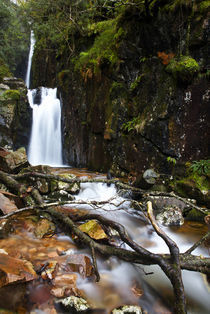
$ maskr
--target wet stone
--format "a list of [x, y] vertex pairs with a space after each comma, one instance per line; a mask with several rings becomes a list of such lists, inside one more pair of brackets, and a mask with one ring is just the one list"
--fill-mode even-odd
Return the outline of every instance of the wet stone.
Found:
[[115, 309], [110, 313], [115, 314], [125, 314], [129, 313], [136, 314], [142, 314], [146, 313], [142, 310], [142, 308], [138, 306], [128, 305], [124, 305], [126, 306], [123, 306], [117, 309]]
[[91, 308], [90, 307], [86, 300], [85, 300], [82, 298], [77, 297], [73, 296], [71, 296], [66, 298], [65, 298], [56, 302], [56, 303], [61, 305], [63, 308], [68, 309], [73, 309], [77, 311], [78, 312], [82, 312], [87, 310]]
[[161, 224], [169, 226], [177, 225], [181, 225], [184, 224], [184, 219], [182, 215], [182, 211], [176, 206], [172, 207], [165, 207], [163, 211], [159, 214], [156, 217], [157, 221]]

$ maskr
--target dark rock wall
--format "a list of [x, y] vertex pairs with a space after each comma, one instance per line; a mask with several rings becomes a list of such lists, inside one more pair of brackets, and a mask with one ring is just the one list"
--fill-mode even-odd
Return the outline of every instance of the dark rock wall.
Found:
[[[65, 162], [77, 166], [86, 166], [91, 169], [106, 171], [111, 168], [115, 174], [131, 173], [135, 175], [141, 174], [145, 169], [153, 167], [162, 172], [169, 172], [171, 167], [167, 161], [167, 157], [175, 158], [178, 163], [206, 158], [208, 154], [208, 126], [209, 116], [208, 65], [207, 59], [208, 53], [208, 39], [207, 34], [209, 27], [207, 19], [203, 18], [191, 25], [189, 41], [187, 37], [188, 25], [184, 23], [180, 33], [180, 23], [179, 16], [158, 15], [148, 22], [138, 16], [128, 15], [121, 23], [126, 35], [119, 44], [118, 49], [119, 63], [113, 68], [105, 64], [100, 65], [100, 75], [94, 75], [90, 78], [84, 78], [74, 69], [74, 65], [63, 58], [62, 61], [45, 55], [45, 68], [40, 63], [34, 67], [35, 86], [41, 85], [43, 80], [41, 72], [47, 80], [47, 86], [53, 86], [58, 85], [63, 105], [62, 109], [63, 149]], [[157, 52], [172, 53], [176, 55], [189, 53], [198, 63], [200, 67], [200, 73], [187, 81], [174, 78], [172, 74], [167, 71], [167, 66]], [[135, 125], [130, 130], [124, 126], [137, 117], [138, 118]], [[64, 71], [61, 80], [58, 73]], [[51, 70], [44, 75], [46, 67]], [[55, 83], [55, 70], [57, 74], [57, 80]]]
[[30, 136], [32, 121], [32, 115], [30, 107], [28, 102], [27, 95], [27, 90], [24, 82], [20, 79], [12, 77], [10, 78], [4, 78], [3, 82], [0, 86], [0, 146], [4, 147], [8, 147], [14, 149], [21, 147], [27, 148]]

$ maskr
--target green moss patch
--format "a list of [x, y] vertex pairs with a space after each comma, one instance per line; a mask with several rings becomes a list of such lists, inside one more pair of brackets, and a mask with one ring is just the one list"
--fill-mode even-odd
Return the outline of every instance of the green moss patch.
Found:
[[182, 56], [179, 58], [172, 58], [169, 64], [166, 68], [166, 71], [172, 74], [175, 79], [178, 80], [186, 82], [188, 82], [192, 81], [193, 77], [199, 72], [200, 68], [196, 60], [189, 56]]
[[97, 74], [101, 65], [103, 64], [107, 64], [112, 66], [119, 62], [117, 50], [117, 43], [121, 37], [123, 33], [123, 28], [117, 28], [117, 19], [113, 19], [107, 21], [99, 22], [93, 25], [91, 29], [92, 34], [97, 34], [94, 42], [92, 46], [89, 50], [81, 52], [79, 58], [75, 62], [75, 69], [78, 70], [78, 69], [85, 75], [90, 78], [93, 74]]
[[21, 95], [21, 94], [19, 90], [13, 90], [9, 89], [11, 90], [7, 90], [3, 93], [2, 97], [6, 100], [19, 100]]

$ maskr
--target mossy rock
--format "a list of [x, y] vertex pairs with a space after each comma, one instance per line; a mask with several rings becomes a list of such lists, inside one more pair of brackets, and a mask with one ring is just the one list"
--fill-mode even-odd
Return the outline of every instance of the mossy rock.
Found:
[[1, 97], [6, 100], [19, 100], [21, 96], [21, 94], [19, 90], [14, 90], [8, 89], [10, 90], [6, 90]]
[[199, 73], [200, 68], [196, 60], [189, 56], [182, 56], [178, 58], [172, 58], [170, 62], [166, 68], [166, 71], [172, 74], [175, 79], [182, 82], [191, 82], [194, 76]]
[[199, 211], [193, 208], [193, 209], [190, 210], [185, 216], [186, 219], [192, 221], [198, 221], [203, 222], [204, 220], [205, 215]]
[[205, 205], [209, 207], [210, 205], [210, 194], [208, 189], [207, 188], [206, 184], [209, 184], [204, 181], [206, 183], [202, 186], [200, 185], [200, 181], [198, 184], [197, 181], [191, 177], [188, 177], [181, 180], [176, 181], [175, 186], [175, 191], [177, 191], [181, 196], [185, 197], [189, 197], [197, 200], [199, 204]]
[[[79, 182], [69, 183], [61, 181], [58, 181], [58, 190], [63, 190], [69, 193], [74, 194], [78, 193], [80, 189], [80, 184]], [[64, 173], [66, 174], [61, 174], [59, 175], [65, 179], [74, 179], [77, 177], [71, 174], [68, 174]]]

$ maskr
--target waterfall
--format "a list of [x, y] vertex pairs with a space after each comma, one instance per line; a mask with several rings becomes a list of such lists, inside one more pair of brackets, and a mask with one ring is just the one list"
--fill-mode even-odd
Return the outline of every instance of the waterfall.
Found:
[[[30, 106], [33, 110], [32, 125], [32, 129], [28, 153], [28, 159], [31, 165], [39, 165], [62, 166], [62, 150], [61, 121], [61, 106], [60, 101], [57, 97], [57, 89], [41, 87], [42, 88], [34, 89], [32, 90], [28, 89], [28, 98]], [[35, 42], [33, 31], [31, 33], [31, 40], [26, 79], [26, 85], [29, 89], [30, 83], [30, 76], [32, 60]]]
[[37, 90], [28, 90], [28, 97], [30, 105], [33, 110], [32, 128], [32, 132], [29, 147], [28, 157], [29, 161], [32, 165], [36, 165], [41, 164], [55, 166], [62, 166], [62, 156], [61, 133], [61, 111], [60, 100], [56, 97], [57, 89], [41, 87], [41, 101], [40, 106], [34, 102], [36, 96]]
[[34, 50], [35, 40], [33, 31], [31, 31], [30, 45], [30, 49], [28, 59], [28, 64], [26, 76], [25, 82], [28, 89], [30, 86], [30, 74], [31, 70], [32, 58]]

